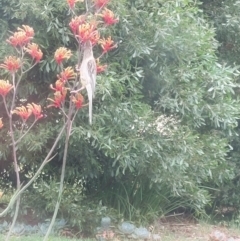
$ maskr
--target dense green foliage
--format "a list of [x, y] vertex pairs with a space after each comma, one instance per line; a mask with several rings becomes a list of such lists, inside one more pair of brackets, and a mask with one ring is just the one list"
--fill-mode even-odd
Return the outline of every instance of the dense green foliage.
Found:
[[[240, 111], [240, 105], [237, 95], [239, 91], [238, 79], [239, 23], [238, 10], [240, 6], [239, 1], [196, 1], [186, 0], [168, 1], [164, 0], [146, 1], [142, 0], [112, 1], [111, 6], [121, 20], [109, 32], [118, 43], [118, 48], [110, 53], [105, 60], [109, 63], [107, 72], [97, 77], [97, 93], [94, 102], [93, 127], [88, 126], [87, 109], [80, 112], [74, 127], [74, 131], [71, 137], [66, 176], [66, 195], [63, 199], [61, 213], [69, 218], [73, 224], [82, 227], [83, 223], [91, 223], [106, 212], [119, 217], [123, 215], [129, 220], [148, 221], [159, 215], [181, 208], [200, 214], [204, 214], [205, 207], [211, 207], [220, 196], [225, 205], [240, 208], [239, 195], [236, 190], [239, 186], [239, 151], [238, 122]], [[23, 83], [19, 98], [29, 96], [45, 105], [49, 90], [49, 84], [55, 81], [56, 67], [52, 59], [55, 49], [62, 45], [75, 48], [68, 27], [70, 17], [66, 3], [62, 0], [47, 2], [42, 0], [37, 2], [27, 0], [9, 1], [0, 0], [1, 26], [1, 41], [8, 36], [8, 31], [23, 23], [34, 27], [37, 41], [44, 50], [44, 59], [38, 68], [31, 72]], [[52, 143], [61, 125], [61, 118], [56, 110], [45, 109], [45, 118], [19, 145], [22, 180], [27, 180], [41, 162]], [[32, 188], [24, 196], [25, 203], [34, 208], [34, 204], [39, 208], [51, 213], [54, 206], [55, 188], [59, 176], [64, 143], [60, 143], [56, 151], [57, 155], [47, 166]], [[11, 154], [7, 146], [6, 130], [1, 130], [0, 161], [1, 170], [7, 169], [6, 173], [0, 177], [1, 185], [8, 185], [9, 179], [14, 181], [14, 175], [11, 170]], [[0, 58], [6, 55], [6, 47], [0, 47]], [[100, 202], [114, 211], [103, 211]], [[92, 217], [85, 210], [95, 210]], [[81, 3], [78, 9], [81, 13]]]
[[[221, 62], [228, 65], [239, 65], [239, 59], [238, 54], [240, 50], [239, 33], [239, 18], [238, 14], [240, 7], [240, 1], [232, 1], [232, 0], [220, 3], [219, 1], [213, 1], [203, 1], [202, 9], [203, 9], [206, 15], [207, 19], [211, 21], [216, 30], [216, 38], [219, 44], [217, 54]], [[229, 141], [232, 148], [228, 155], [228, 165], [234, 168], [234, 177], [231, 182], [224, 183], [220, 188], [220, 191], [216, 197], [216, 204], [235, 207], [239, 211], [240, 204], [239, 187], [240, 187], [239, 170], [240, 166], [239, 157], [239, 126], [237, 126], [233, 131], [232, 135], [226, 135]], [[234, 93], [233, 98], [238, 100], [239, 89], [239, 85], [234, 88]], [[239, 79], [237, 79], [237, 83], [239, 84]]]

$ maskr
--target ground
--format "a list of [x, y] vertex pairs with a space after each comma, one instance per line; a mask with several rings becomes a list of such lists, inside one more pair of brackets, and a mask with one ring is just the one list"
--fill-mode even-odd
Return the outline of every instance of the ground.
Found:
[[175, 215], [169, 217], [165, 219], [160, 219], [155, 223], [154, 228], [154, 232], [159, 233], [162, 237], [161, 241], [189, 241], [193, 240], [200, 241], [210, 241], [210, 236], [214, 231], [218, 231], [225, 234], [229, 240], [236, 241], [234, 240], [240, 239], [240, 228], [227, 227], [227, 225], [220, 224], [216, 225], [209, 224], [206, 222], [200, 222], [188, 217], [181, 215]]
[[[211, 225], [204, 222], [198, 222], [183, 218], [178, 217], [178, 218], [165, 219], [165, 220], [161, 219], [155, 222], [153, 232], [161, 235], [161, 241], [210, 241], [209, 236], [214, 230], [218, 230], [226, 235], [228, 239], [225, 241], [237, 241], [238, 238], [240, 238], [240, 229], [233, 228], [229, 228], [221, 225]], [[50, 238], [50, 241], [93, 241], [97, 239], [79, 239], [75, 238], [71, 239], [65, 238], [60, 238], [54, 237], [56, 238]], [[12, 237], [10, 241], [33, 241], [32, 237]], [[121, 239], [116, 237], [111, 240], [114, 241], [127, 241], [127, 239]], [[34, 241], [42, 241], [42, 237], [34, 237]], [[4, 238], [0, 235], [0, 240], [4, 240]]]
[[[191, 216], [183, 214], [173, 214], [163, 218], [157, 219], [153, 225], [148, 228], [152, 233], [159, 234], [161, 238], [161, 241], [240, 241], [240, 228], [229, 226], [227, 222], [219, 222], [215, 225], [209, 223], [211, 222], [202, 221], [198, 221]], [[74, 233], [71, 229], [62, 230], [62, 235], [67, 237], [59, 237], [51, 238], [50, 241], [73, 241], [77, 240], [86, 241], [88, 240], [93, 241], [97, 239], [85, 239], [78, 237]], [[36, 241], [42, 241], [43, 237], [34, 237], [32, 236], [28, 237], [12, 237], [11, 241], [30, 241], [34, 239]], [[224, 240], [210, 239], [210, 235], [215, 231], [218, 231], [226, 235], [227, 239]], [[119, 241], [126, 241], [131, 239], [126, 239], [121, 236], [115, 235], [114, 239], [108, 239], [106, 240]], [[4, 237], [0, 235], [0, 240], [4, 240]]]

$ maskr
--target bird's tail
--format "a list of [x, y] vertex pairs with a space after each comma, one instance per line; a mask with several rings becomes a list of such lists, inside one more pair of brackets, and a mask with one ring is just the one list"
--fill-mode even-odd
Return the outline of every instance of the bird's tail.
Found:
[[86, 87], [89, 103], [89, 124], [92, 125], [92, 103], [93, 95], [91, 85], [87, 84], [89, 85], [86, 85]]

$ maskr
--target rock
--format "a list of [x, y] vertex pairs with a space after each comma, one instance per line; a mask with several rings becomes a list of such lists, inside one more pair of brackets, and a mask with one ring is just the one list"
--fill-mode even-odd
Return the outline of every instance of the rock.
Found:
[[134, 231], [134, 235], [139, 239], [149, 239], [150, 237], [150, 233], [147, 229], [143, 227], [138, 227], [140, 228], [136, 228]]
[[209, 236], [209, 240], [212, 241], [227, 241], [227, 238], [225, 234], [224, 233], [217, 230], [213, 231]]
[[154, 241], [160, 241], [161, 240], [161, 236], [158, 234], [152, 234], [151, 239]]
[[109, 228], [111, 224], [111, 220], [110, 217], [103, 217], [101, 220], [101, 227], [104, 229], [108, 229]]
[[127, 222], [123, 222], [120, 226], [119, 224], [119, 230], [124, 234], [132, 234], [134, 231], [136, 227], [132, 224]]

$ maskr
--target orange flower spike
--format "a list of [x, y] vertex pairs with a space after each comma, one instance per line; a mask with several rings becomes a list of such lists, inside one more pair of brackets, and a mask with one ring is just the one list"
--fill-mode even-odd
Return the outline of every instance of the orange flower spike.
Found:
[[99, 9], [107, 5], [108, 4], [110, 0], [95, 0], [95, 6]]
[[49, 105], [48, 104], [48, 108], [54, 106], [52, 107], [61, 108], [62, 104], [64, 101], [66, 96], [67, 90], [65, 87], [62, 91], [56, 91], [54, 94], [54, 99], [49, 98], [47, 99], [53, 102], [53, 104]]
[[16, 114], [20, 116], [21, 117], [23, 121], [25, 121], [31, 116], [32, 112], [32, 110], [30, 109], [25, 108], [27, 107], [22, 106], [20, 107], [16, 107], [14, 111], [12, 111], [12, 114]]
[[93, 45], [97, 43], [100, 37], [98, 31], [96, 30], [97, 24], [96, 22], [92, 23], [84, 23], [80, 25], [79, 26], [78, 30], [78, 34], [77, 36], [80, 42], [83, 43], [84, 43], [90, 40]]
[[99, 40], [99, 44], [100, 44], [103, 50], [103, 53], [105, 53], [111, 50], [112, 49], [117, 47], [117, 44], [113, 45], [114, 43], [114, 42], [111, 38], [111, 36], [106, 39], [104, 38]]
[[79, 38], [80, 42], [85, 42], [89, 40], [91, 33], [92, 35], [93, 29], [91, 29], [91, 25], [88, 23], [83, 23], [85, 24], [81, 24], [78, 29], [78, 35], [77, 37]]
[[7, 40], [8, 43], [15, 47], [19, 46], [20, 47], [24, 46], [29, 43], [33, 36], [34, 36], [34, 32], [33, 28], [30, 27], [26, 25], [22, 25], [23, 28], [18, 28], [16, 32]]
[[2, 95], [4, 97], [8, 94], [13, 87], [11, 83], [10, 85], [9, 82], [4, 80], [0, 80], [0, 95]]
[[76, 95], [71, 97], [71, 101], [75, 104], [77, 110], [78, 109], [79, 109], [83, 107], [84, 100], [83, 96], [79, 93], [76, 93]]
[[56, 76], [59, 78], [60, 82], [61, 81], [65, 83], [66, 81], [70, 79], [74, 79], [76, 77], [76, 73], [74, 71], [72, 67], [68, 67], [66, 68], [60, 73], [61, 74]]
[[70, 28], [74, 35], [78, 34], [77, 33], [77, 31], [79, 27], [79, 25], [84, 23], [85, 21], [86, 16], [82, 15], [81, 15], [77, 17], [76, 17], [71, 20], [69, 24]]
[[36, 120], [37, 120], [43, 117], [42, 110], [41, 106], [34, 103], [30, 104], [28, 104], [27, 107], [28, 110], [34, 115]]
[[61, 64], [62, 63], [64, 59], [69, 59], [71, 56], [72, 55], [71, 50], [68, 50], [68, 49], [64, 47], [61, 47], [59, 48], [55, 51], [54, 58], [57, 63], [57, 64]]
[[97, 70], [97, 74], [104, 72], [107, 68], [107, 65], [101, 65], [99, 59], [96, 60]]
[[55, 87], [53, 87], [52, 83], [50, 86], [51, 90], [52, 89], [56, 91], [62, 92], [62, 91], [64, 87], [64, 82], [59, 79], [55, 82]]
[[3, 68], [11, 72], [11, 73], [15, 73], [21, 66], [21, 64], [20, 59], [14, 56], [8, 56], [7, 58], [6, 56], [4, 63], [2, 64], [0, 64], [0, 68]]
[[29, 37], [26, 36], [26, 33], [21, 31], [22, 32], [16, 32], [12, 35], [14, 36], [9, 37], [9, 39], [7, 41], [9, 44], [15, 47], [19, 46], [21, 47], [25, 45], [29, 42]]
[[106, 25], [112, 25], [118, 22], [120, 20], [117, 18], [115, 18], [114, 13], [110, 10], [106, 8], [105, 8], [102, 13], [102, 14], [99, 15], [103, 18], [103, 19]]
[[35, 33], [34, 34], [34, 29], [31, 27], [27, 25], [22, 25], [23, 28], [18, 28], [19, 33], [20, 32], [22, 32], [20, 31], [25, 32], [26, 36], [30, 38], [32, 38], [33, 37]]
[[2, 118], [0, 118], [0, 129], [4, 126], [2, 120]]
[[98, 30], [94, 31], [92, 35], [91, 35], [89, 40], [90, 40], [93, 46], [97, 44], [100, 39], [100, 35], [98, 31], [96, 31]]
[[25, 47], [26, 52], [30, 54], [32, 58], [36, 60], [36, 62], [39, 62], [42, 58], [43, 54], [41, 50], [40, 50], [38, 45], [34, 43], [30, 44], [28, 44], [26, 49]]
[[49, 109], [49, 107], [53, 107], [60, 108], [62, 103], [62, 97], [61, 92], [58, 91], [54, 93], [54, 99], [49, 98], [47, 99], [51, 101], [52, 102], [54, 103], [52, 104], [47, 106]]
[[83, 0], [67, 0], [67, 2], [69, 6], [70, 9], [73, 9], [75, 6], [76, 2], [83, 2]]

